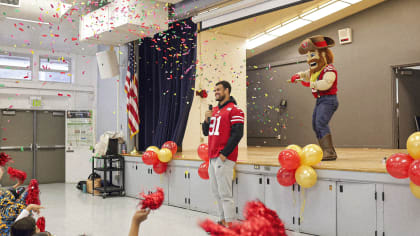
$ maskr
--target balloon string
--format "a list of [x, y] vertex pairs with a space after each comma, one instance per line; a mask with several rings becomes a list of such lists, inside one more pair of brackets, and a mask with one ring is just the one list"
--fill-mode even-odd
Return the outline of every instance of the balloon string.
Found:
[[303, 199], [302, 203], [301, 201], [300, 216], [300, 223], [304, 222], [303, 221], [303, 216], [306, 202], [305, 193], [305, 188], [302, 188], [301, 197], [301, 199]]

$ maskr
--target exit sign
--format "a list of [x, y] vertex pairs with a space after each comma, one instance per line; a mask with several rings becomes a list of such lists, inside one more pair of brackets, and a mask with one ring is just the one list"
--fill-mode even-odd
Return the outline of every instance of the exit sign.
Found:
[[39, 96], [31, 96], [30, 99], [30, 104], [32, 108], [38, 108], [42, 107], [42, 98]]

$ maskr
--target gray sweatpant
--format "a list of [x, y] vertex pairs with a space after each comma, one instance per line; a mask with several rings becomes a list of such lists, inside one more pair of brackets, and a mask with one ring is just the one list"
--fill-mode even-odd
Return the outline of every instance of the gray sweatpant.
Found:
[[217, 201], [219, 219], [228, 222], [233, 222], [236, 218], [235, 207], [234, 203], [232, 186], [233, 182], [233, 169], [236, 162], [226, 159], [224, 163], [220, 158], [213, 158], [210, 160], [209, 171], [209, 176], [213, 195]]

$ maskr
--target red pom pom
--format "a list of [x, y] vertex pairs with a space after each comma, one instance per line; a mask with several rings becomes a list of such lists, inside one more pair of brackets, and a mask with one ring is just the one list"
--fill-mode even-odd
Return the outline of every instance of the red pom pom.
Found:
[[4, 166], [10, 161], [12, 163], [13, 163], [12, 158], [8, 157], [10, 156], [8, 155], [3, 152], [1, 152], [0, 155], [0, 166]]
[[39, 228], [40, 232], [45, 232], [45, 218], [43, 217], [39, 217], [36, 223], [36, 226]]
[[32, 204], [40, 205], [39, 192], [39, 188], [38, 183], [36, 179], [32, 179], [28, 187], [28, 193], [26, 199], [26, 203], [27, 205]]
[[283, 222], [280, 220], [276, 212], [270, 209], [266, 208], [264, 204], [258, 201], [248, 202], [245, 207], [245, 220], [240, 223], [236, 223], [232, 224], [229, 228], [226, 228], [213, 222], [209, 220], [200, 223], [200, 225], [204, 230], [212, 235], [221, 236], [286, 236], [286, 234]]
[[213, 236], [240, 236], [236, 232], [231, 229], [227, 228], [212, 221], [208, 219], [199, 224], [205, 231], [209, 233]]
[[163, 189], [158, 187], [156, 192], [148, 195], [142, 193], [141, 192], [140, 197], [144, 199], [140, 201], [139, 205], [141, 205], [141, 209], [145, 209], [148, 208], [154, 210], [159, 208], [162, 204], [164, 200], [164, 194]]
[[7, 171], [10, 176], [10, 178], [15, 179], [17, 179], [23, 182], [24, 181], [25, 181], [27, 176], [26, 172], [16, 169], [12, 168], [13, 167], [8, 167], [8, 171]]

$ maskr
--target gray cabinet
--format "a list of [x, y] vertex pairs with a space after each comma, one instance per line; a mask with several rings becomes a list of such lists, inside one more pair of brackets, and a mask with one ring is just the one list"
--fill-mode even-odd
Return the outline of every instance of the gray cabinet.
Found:
[[216, 200], [213, 195], [211, 189], [210, 180], [205, 180], [201, 178], [198, 174], [198, 169], [194, 168], [190, 170], [190, 196], [189, 194], [190, 202], [190, 209], [194, 210], [208, 213], [213, 215], [217, 215], [217, 204]]
[[265, 176], [265, 205], [276, 212], [285, 225], [286, 228], [290, 230], [298, 230], [297, 226], [298, 210], [299, 208], [297, 200], [299, 195], [297, 193], [297, 184], [289, 187], [285, 187], [279, 184], [277, 180], [276, 176]]
[[265, 197], [264, 196], [265, 192], [264, 187], [264, 175], [253, 174], [241, 173], [237, 173], [237, 199], [236, 203], [238, 208], [238, 219], [244, 219], [243, 211], [246, 203], [249, 201], [260, 200], [258, 201], [264, 202]]
[[125, 164], [125, 187], [126, 195], [130, 197], [136, 197], [135, 184], [137, 178], [136, 177], [137, 172], [135, 170], [135, 162], [130, 162], [126, 161]]
[[371, 183], [353, 183], [337, 182], [337, 235], [340, 236], [369, 235], [375, 235], [377, 228], [377, 214], [376, 185]]
[[302, 217], [298, 218], [298, 224], [300, 224], [300, 232], [305, 233], [326, 236], [336, 235], [336, 181], [317, 180], [319, 181], [312, 187], [308, 189], [300, 188], [300, 195], [299, 200], [300, 204], [305, 204], [302, 213]]
[[389, 184], [384, 184], [384, 203], [383, 201], [384, 231], [386, 236], [398, 236], [402, 235], [407, 236], [415, 236], [420, 235], [420, 199], [415, 198], [411, 192], [408, 184], [403, 185]]
[[189, 172], [189, 168], [185, 167], [181, 167], [173, 166], [175, 167], [171, 167], [169, 171], [170, 175], [169, 182], [169, 193], [170, 191], [169, 199], [168, 203], [171, 205], [186, 208], [190, 207], [189, 206], [189, 195], [190, 185], [188, 179], [189, 179], [191, 175]]

